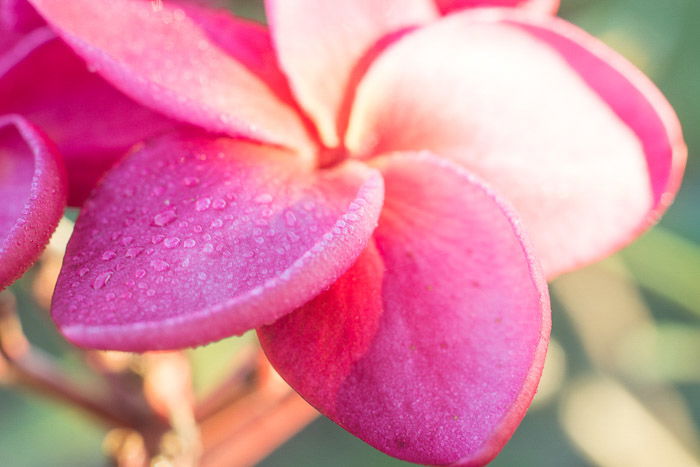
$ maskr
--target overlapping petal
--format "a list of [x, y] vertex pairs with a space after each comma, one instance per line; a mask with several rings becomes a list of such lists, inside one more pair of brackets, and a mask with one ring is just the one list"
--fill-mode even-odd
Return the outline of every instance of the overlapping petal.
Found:
[[366, 67], [370, 59], [379, 52], [398, 31], [436, 19], [437, 13], [431, 0], [342, 0], [338, 1], [316, 0], [266, 0], [266, 8], [280, 64], [288, 76], [295, 96], [314, 121], [326, 146], [334, 147], [339, 144], [338, 129], [343, 123], [342, 112], [356, 80]]
[[63, 156], [69, 174], [69, 204], [80, 205], [105, 171], [135, 143], [181, 125], [136, 103], [117, 90], [97, 74], [90, 72], [83, 61], [47, 27], [41, 27], [24, 36], [12, 49], [0, 58], [0, 113], [17, 113], [26, 117], [48, 134]]
[[13, 33], [22, 34], [30, 32], [34, 29], [43, 25], [43, 20], [29, 4], [26, 0], [0, 0], [0, 30], [4, 33]]
[[435, 0], [441, 12], [446, 13], [457, 11], [461, 9], [479, 7], [510, 7], [525, 8], [536, 12], [552, 14], [556, 13], [560, 4], [560, 0]]
[[47, 243], [63, 213], [66, 197], [66, 184], [64, 170], [61, 161], [52, 146], [39, 131], [23, 118], [16, 115], [0, 116], [0, 199], [3, 203], [3, 207], [0, 211], [0, 290], [6, 287], [23, 273], [37, 258]]
[[676, 192], [685, 161], [685, 147], [677, 119], [660, 93], [637, 69], [588, 35], [566, 22], [513, 9], [493, 9], [459, 12], [401, 39], [374, 63], [359, 88], [346, 143], [357, 154], [364, 157], [393, 150], [428, 149], [459, 162], [489, 182], [519, 211], [549, 277], [603, 256], [629, 241], [659, 215]]
[[68, 248], [53, 303], [53, 316], [64, 334], [77, 345], [135, 351], [191, 346], [206, 343], [270, 323], [314, 297], [345, 271], [363, 249], [376, 224], [383, 198], [382, 178], [377, 171], [353, 160], [332, 170], [318, 173], [287, 152], [251, 143], [199, 135], [182, 134], [161, 137], [133, 153], [110, 171], [83, 209]]
[[452, 163], [427, 154], [404, 154], [380, 160], [386, 186], [385, 207], [372, 243], [351, 269], [327, 291], [301, 309], [258, 331], [264, 350], [277, 370], [304, 398], [343, 427], [387, 454], [417, 463], [479, 465], [492, 459], [514, 431], [534, 394], [543, 363], [550, 326], [546, 284], [522, 240], [521, 232], [508, 209], [482, 184]]
[[[283, 101], [284, 90], [274, 89], [278, 74], [267, 80], [270, 64], [256, 68], [257, 61], [251, 57], [260, 52], [261, 43], [251, 46], [249, 41], [222, 43], [220, 36], [213, 38], [212, 25], [222, 21], [223, 12], [211, 13], [207, 10], [181, 7], [172, 2], [155, 3], [147, 0], [31, 0], [33, 4], [66, 41], [96, 70], [132, 98], [165, 114], [208, 129], [270, 143], [305, 149], [310, 145], [304, 125], [292, 105]], [[230, 18], [227, 22], [227, 32], [235, 37], [252, 35], [249, 23], [243, 22]]]

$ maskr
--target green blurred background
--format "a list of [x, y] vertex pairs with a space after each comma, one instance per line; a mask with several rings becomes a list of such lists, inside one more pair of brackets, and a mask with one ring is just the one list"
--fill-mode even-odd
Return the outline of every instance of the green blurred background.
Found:
[[[700, 195], [700, 162], [693, 157], [700, 149], [700, 0], [564, 0], [560, 15], [602, 39], [648, 73], [665, 93], [681, 117], [690, 151], [688, 169], [680, 195], [659, 226], [616, 256], [585, 269], [560, 278], [551, 285], [553, 312], [553, 339], [540, 390], [525, 420], [493, 465], [542, 466], [602, 465], [607, 466], [678, 466], [700, 464], [700, 217], [696, 208]], [[105, 432], [83, 416], [55, 403], [0, 387], [0, 466], [104, 466], [100, 445]], [[406, 465], [371, 448], [321, 417], [260, 464], [266, 467], [309, 466], [379, 466]], [[82, 379], [76, 355], [59, 339], [31, 291], [34, 270], [12, 288], [20, 300], [21, 316], [30, 340], [60, 358], [67, 371]], [[219, 361], [236, 348], [236, 338], [193, 354], [198, 361]], [[260, 1], [232, 0], [232, 8], [242, 15], [261, 18]], [[213, 378], [222, 365], [205, 365], [198, 378]], [[209, 357], [216, 352], [223, 354], [216, 360]]]

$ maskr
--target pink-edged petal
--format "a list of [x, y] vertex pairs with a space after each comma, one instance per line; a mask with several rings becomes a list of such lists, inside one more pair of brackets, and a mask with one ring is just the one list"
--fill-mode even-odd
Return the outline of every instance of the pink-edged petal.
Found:
[[[269, 62], [259, 68], [251, 68], [257, 61], [251, 57], [263, 46], [259, 43], [249, 46], [247, 42], [221, 44], [220, 38], [225, 35], [247, 38], [253, 36], [248, 22], [240, 22], [234, 18], [222, 21], [223, 12], [191, 6], [181, 6], [173, 2], [154, 2], [143, 0], [31, 0], [34, 6], [71, 46], [96, 70], [132, 98], [165, 114], [210, 130], [291, 147], [308, 149], [310, 143], [303, 122], [290, 104], [285, 103], [273, 87], [278, 74], [266, 81]], [[226, 30], [217, 32], [213, 39], [213, 24], [225, 24]]]
[[542, 368], [550, 329], [549, 306], [546, 283], [523, 242], [522, 235], [509, 210], [483, 185], [456, 165], [428, 154], [391, 156], [380, 161], [386, 187], [385, 205], [373, 241], [352, 268], [325, 293], [258, 333], [267, 356], [278, 371], [307, 401], [352, 433], [392, 456], [418, 463], [436, 465], [480, 465], [492, 459], [515, 430], [533, 397]]
[[44, 22], [27, 0], [0, 0], [0, 32], [6, 33], [10, 31], [18, 34], [27, 33], [38, 27], [42, 26]]
[[362, 157], [393, 150], [428, 149], [461, 163], [486, 180], [511, 201], [521, 215], [549, 277], [604, 256], [623, 245], [654, 221], [670, 202], [679, 184], [685, 162], [685, 148], [679, 124], [672, 109], [654, 85], [629, 63], [590, 36], [562, 20], [527, 13], [514, 9], [490, 9], [454, 13], [434, 25], [405, 37], [378, 59], [360, 86], [348, 134], [348, 147]]
[[163, 136], [128, 156], [107, 174], [83, 209], [70, 242], [53, 301], [53, 317], [66, 337], [78, 345], [106, 349], [139, 351], [182, 347], [203, 344], [271, 322], [316, 296], [348, 268], [363, 249], [376, 224], [384, 192], [379, 172], [353, 160], [332, 170], [316, 173], [286, 151], [236, 140], [189, 134]]
[[342, 112], [352, 94], [352, 88], [370, 59], [390, 41], [392, 36], [403, 30], [432, 20], [438, 16], [432, 0], [342, 0], [338, 1], [318, 0], [266, 0], [267, 15], [281, 66], [287, 75], [296, 98], [315, 123], [326, 147], [334, 147], [339, 144], [338, 131], [343, 124]]
[[0, 116], [0, 199], [3, 203], [3, 207], [0, 211], [0, 290], [5, 288], [27, 270], [43, 250], [63, 213], [66, 199], [66, 185], [64, 169], [61, 160], [53, 147], [38, 130], [23, 118], [16, 115]]
[[103, 173], [135, 143], [181, 125], [138, 104], [117, 90], [98, 75], [89, 71], [83, 61], [47, 27], [41, 27], [25, 36], [11, 51], [0, 57], [0, 114], [9, 113], [21, 114], [43, 129], [56, 145], [63, 156], [69, 177], [69, 204], [80, 206]]
[[461, 9], [479, 7], [508, 7], [525, 8], [539, 13], [556, 14], [560, 5], [560, 0], [435, 0], [441, 12], [447, 14]]

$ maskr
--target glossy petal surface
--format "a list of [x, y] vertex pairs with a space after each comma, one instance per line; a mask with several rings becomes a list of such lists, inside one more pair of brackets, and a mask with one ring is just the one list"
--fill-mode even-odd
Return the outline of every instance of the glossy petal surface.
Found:
[[64, 334], [76, 344], [96, 348], [139, 351], [203, 344], [267, 324], [308, 301], [339, 277], [353, 262], [363, 248], [375, 227], [383, 196], [381, 175], [375, 170], [352, 161], [333, 170], [315, 173], [287, 152], [240, 141], [187, 134], [163, 137], [132, 154], [109, 172], [81, 213], [68, 249], [54, 299], [53, 316]]
[[678, 186], [685, 160], [685, 146], [674, 112], [652, 84], [622, 58], [580, 30], [560, 20], [525, 13], [511, 8], [460, 12], [405, 37], [377, 60], [360, 86], [349, 130], [348, 147], [363, 158], [393, 150], [428, 149], [458, 162], [485, 179], [518, 209], [549, 277], [605, 255], [629, 241], [658, 216], [669, 203]]
[[533, 11], [544, 13], [555, 14], [559, 8], [560, 0], [435, 0], [441, 12], [448, 13], [466, 8], [483, 7], [509, 7], [526, 8]]
[[64, 158], [69, 178], [69, 205], [80, 205], [105, 171], [135, 143], [181, 125], [135, 102], [117, 90], [97, 74], [89, 71], [83, 61], [47, 27], [42, 27], [25, 36], [12, 50], [0, 58], [0, 113], [20, 113], [44, 130], [56, 145]]
[[3, 207], [0, 211], [0, 291], [6, 287], [28, 269], [37, 258], [47, 243], [63, 212], [66, 197], [65, 176], [61, 162], [52, 146], [38, 130], [20, 116], [0, 116], [0, 199], [3, 203]]
[[360, 74], [365, 70], [369, 59], [385, 46], [392, 33], [432, 20], [437, 16], [431, 0], [342, 0], [338, 1], [316, 0], [266, 0], [268, 17], [280, 63], [289, 78], [293, 90], [299, 102], [315, 122], [325, 144], [330, 147], [338, 146], [337, 126], [342, 125], [342, 109], [349, 103], [345, 100], [352, 95], [352, 88]]
[[[294, 109], [282, 101], [265, 80], [265, 69], [252, 69], [251, 53], [243, 41], [236, 48], [230, 44], [227, 48], [211, 38], [211, 24], [221, 20], [216, 17], [204, 22], [205, 9], [192, 14], [170, 2], [163, 2], [161, 7], [154, 7], [154, 2], [143, 0], [31, 0], [47, 20], [91, 65], [116, 86], [136, 100], [168, 115], [211, 130], [263, 141], [305, 149], [309, 144], [304, 127]], [[234, 36], [237, 22], [230, 18], [227, 31]], [[248, 31], [248, 22], [241, 27]]]
[[283, 377], [310, 403], [352, 433], [392, 456], [422, 464], [479, 464], [489, 461], [509, 438], [530, 403], [542, 368], [550, 327], [546, 285], [522, 240], [521, 233], [507, 209], [479, 182], [452, 163], [425, 154], [395, 156], [380, 162], [386, 185], [385, 206], [373, 241], [353, 267], [328, 290], [299, 310], [258, 331], [267, 356]]

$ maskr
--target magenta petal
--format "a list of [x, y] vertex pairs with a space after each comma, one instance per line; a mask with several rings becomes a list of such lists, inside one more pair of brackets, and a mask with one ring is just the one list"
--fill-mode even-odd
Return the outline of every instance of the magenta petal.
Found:
[[272, 322], [311, 299], [341, 275], [362, 251], [376, 224], [383, 197], [382, 179], [377, 171], [354, 161], [320, 173], [306, 168], [298, 158], [280, 150], [225, 138], [190, 135], [174, 135], [155, 140], [129, 156], [109, 172], [81, 213], [68, 248], [53, 304], [53, 317], [66, 337], [78, 345], [104, 349], [139, 351], [182, 347], [203, 344]]
[[16, 113], [21, 114], [43, 129], [57, 146], [64, 158], [69, 178], [69, 205], [80, 205], [105, 171], [135, 143], [181, 125], [136, 103], [113, 87], [98, 75], [89, 71], [83, 61], [47, 27], [37, 29], [23, 38], [11, 51], [0, 57], [0, 113]]
[[[265, 82], [265, 71], [269, 68], [255, 69], [249, 68], [256, 62], [250, 57], [259, 51], [261, 44], [254, 44], [252, 52], [247, 49], [249, 43], [241, 41], [237, 48], [230, 42], [222, 46], [221, 36], [247, 37], [251, 34], [249, 23], [243, 21], [239, 32], [237, 19], [221, 20], [221, 11], [180, 7], [172, 2], [157, 3], [140, 0], [32, 0], [33, 4], [62, 37], [100, 73], [132, 98], [165, 114], [211, 130], [277, 144], [306, 149], [310, 144], [304, 125], [293, 107], [281, 100], [279, 93], [272, 89], [275, 81]], [[225, 24], [227, 30], [218, 32], [213, 38], [212, 25]], [[213, 17], [204, 21], [208, 13]]]
[[397, 150], [428, 150], [458, 162], [484, 179], [511, 202], [523, 219], [548, 278], [605, 256], [630, 241], [659, 216], [669, 204], [678, 187], [685, 163], [685, 147], [678, 120], [667, 102], [650, 81], [624, 59], [581, 30], [561, 20], [516, 9], [477, 9], [454, 14], [404, 37], [377, 59], [359, 86], [346, 145], [357, 154], [365, 157]]
[[0, 116], [0, 199], [3, 203], [3, 207], [0, 211], [0, 290], [5, 288], [22, 274], [37, 258], [47, 243], [63, 213], [66, 196], [66, 184], [63, 166], [53, 147], [38, 130], [20, 116]]
[[422, 464], [484, 464], [495, 456], [514, 431], [533, 397], [543, 365], [550, 327], [549, 305], [545, 281], [524, 244], [520, 230], [509, 211], [481, 183], [453, 164], [429, 155], [405, 154], [380, 161], [386, 185], [385, 205], [374, 240], [353, 267], [323, 295], [258, 332], [264, 349], [275, 368], [307, 401], [353, 434], [392, 456]]
[[483, 7], [509, 7], [526, 8], [532, 11], [551, 14], [555, 14], [559, 8], [560, 0], [435, 0], [439, 8], [443, 13], [448, 13], [466, 8]]
[[0, 0], [0, 32], [6, 32], [10, 31], [18, 34], [27, 33], [44, 24], [44, 22], [27, 0]]
[[287, 75], [297, 100], [313, 119], [326, 146], [333, 147], [339, 144], [337, 131], [342, 124], [341, 112], [347, 105], [346, 98], [350, 96], [358, 74], [362, 73], [366, 67], [365, 61], [381, 49], [383, 40], [393, 33], [404, 29], [431, 21], [438, 16], [432, 0], [364, 0], [340, 1], [318, 0], [266, 0], [266, 8], [280, 64]]

